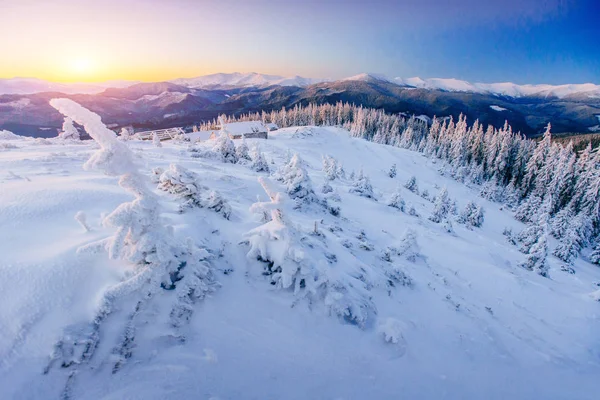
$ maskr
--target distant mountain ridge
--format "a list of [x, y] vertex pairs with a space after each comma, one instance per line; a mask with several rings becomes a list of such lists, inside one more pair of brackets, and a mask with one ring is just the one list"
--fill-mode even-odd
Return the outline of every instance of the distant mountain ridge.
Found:
[[[100, 115], [106, 123], [114, 127], [131, 125], [139, 129], [163, 128], [177, 126], [189, 126], [222, 114], [235, 114], [276, 110], [300, 105], [345, 102], [382, 109], [388, 112], [440, 117], [466, 115], [471, 122], [477, 119], [484, 125], [502, 126], [506, 120], [516, 130], [531, 137], [539, 134], [548, 122], [552, 123], [554, 133], [591, 133], [597, 131], [600, 114], [600, 88], [595, 84], [572, 85], [557, 85], [474, 84], [454, 79], [392, 79], [376, 74], [362, 74], [339, 80], [315, 80], [299, 77], [286, 78], [274, 75], [232, 73], [228, 74], [214, 74], [196, 78], [150, 83], [117, 83], [124, 87], [87, 88], [88, 93], [80, 93], [85, 87], [70, 86], [67, 91], [62, 84], [48, 86], [37, 80], [24, 80], [25, 86], [13, 85], [11, 94], [0, 94], [0, 128], [31, 136], [55, 136], [63, 118], [47, 102], [54, 97], [69, 97]], [[31, 94], [21, 93], [36, 87], [43, 91]], [[0, 82], [0, 88], [8, 86], [5, 80]]]

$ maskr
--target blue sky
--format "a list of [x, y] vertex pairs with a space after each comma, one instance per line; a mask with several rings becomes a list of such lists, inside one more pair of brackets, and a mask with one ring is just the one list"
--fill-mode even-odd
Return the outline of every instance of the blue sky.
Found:
[[600, 83], [600, 0], [373, 0], [369, 1], [347, 0], [107, 0], [94, 2], [71, 0], [0, 0], [0, 36], [11, 39], [0, 41], [0, 52], [3, 56], [0, 77], [31, 76], [60, 81], [90, 81], [111, 79], [160, 80], [219, 72], [253, 72], [327, 78], [339, 78], [365, 72], [381, 73], [393, 77], [453, 78], [484, 82], [512, 81], [516, 83]]

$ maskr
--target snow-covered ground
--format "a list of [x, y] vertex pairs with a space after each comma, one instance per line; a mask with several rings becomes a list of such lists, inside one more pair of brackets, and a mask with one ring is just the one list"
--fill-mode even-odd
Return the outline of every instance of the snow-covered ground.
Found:
[[[524, 226], [512, 218], [511, 212], [478, 197], [476, 191], [439, 174], [440, 165], [415, 152], [353, 138], [338, 128], [285, 128], [271, 133], [269, 140], [248, 140], [248, 144], [258, 143], [273, 173], [284, 163], [289, 151], [300, 154], [318, 195], [325, 180], [321, 157], [327, 154], [342, 162], [347, 175], [362, 168], [373, 184], [376, 201], [349, 192], [353, 181], [339, 178], [329, 183], [341, 198], [339, 218], [316, 207], [290, 213], [287, 217], [302, 232], [318, 231], [317, 243], [325, 243], [336, 257], [338, 274], [356, 270], [365, 282], [373, 309], [363, 329], [329, 314], [327, 307], [296, 300], [292, 291], [276, 290], [262, 274], [264, 263], [246, 257], [245, 233], [262, 224], [249, 209], [257, 200], [268, 201], [256, 177], [268, 177], [267, 172], [256, 173], [247, 166], [192, 156], [187, 144], [128, 141], [139, 166], [151, 186], [151, 169], [174, 163], [200, 175], [201, 183], [219, 192], [233, 208], [229, 221], [209, 209], [190, 209], [178, 214], [179, 201], [163, 191], [155, 190], [177, 237], [189, 237], [209, 250], [220, 287], [207, 298], [195, 304], [190, 322], [176, 328], [168, 322], [174, 291], [161, 290], [151, 297], [144, 292], [119, 297], [111, 313], [99, 324], [97, 346], [92, 357], [72, 366], [49, 362], [56, 345], [62, 338], [85, 338], [105, 292], [126, 277], [133, 267], [102, 254], [76, 253], [79, 247], [114, 234], [113, 229], [100, 226], [101, 217], [133, 197], [117, 185], [118, 178], [81, 168], [98, 146], [93, 142], [26, 140], [2, 135], [0, 151], [0, 399], [161, 399], [165, 398], [252, 399], [596, 399], [600, 388], [600, 304], [591, 296], [600, 286], [600, 269], [577, 259], [573, 274], [561, 271], [561, 261], [551, 256], [549, 279], [517, 266], [526, 257], [501, 234], [506, 226], [517, 232]], [[402, 187], [414, 174], [421, 192], [427, 190], [432, 198], [445, 186], [460, 211], [471, 199], [486, 209], [483, 227], [471, 229], [454, 222], [454, 234], [428, 219], [434, 204]], [[387, 247], [398, 247], [408, 228], [414, 231], [418, 245], [414, 261], [398, 255], [385, 262], [381, 255]], [[385, 205], [398, 187], [407, 205], [412, 204], [420, 216], [413, 216]], [[391, 269], [403, 271], [404, 286], [385, 277]], [[79, 210], [86, 214], [89, 233], [73, 218]], [[285, 195], [283, 185], [271, 179], [271, 186]], [[387, 176], [392, 163], [397, 165], [397, 177]], [[209, 141], [195, 147], [207, 150], [214, 144]]]

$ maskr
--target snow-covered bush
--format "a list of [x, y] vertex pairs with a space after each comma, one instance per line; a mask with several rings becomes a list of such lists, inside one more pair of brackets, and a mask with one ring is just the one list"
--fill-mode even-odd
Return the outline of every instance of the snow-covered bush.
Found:
[[207, 187], [201, 184], [199, 175], [183, 167], [176, 164], [171, 164], [169, 168], [160, 175], [158, 189], [175, 195], [183, 201], [179, 208], [182, 213], [185, 209], [195, 207], [212, 209], [228, 220], [232, 212], [231, 208], [227, 202], [218, 192], [212, 191]]
[[462, 212], [460, 214], [458, 218], [458, 222], [464, 224], [468, 226], [477, 227], [481, 227], [484, 221], [484, 210], [480, 205], [476, 205], [473, 201], [469, 201]]
[[405, 345], [405, 340], [402, 333], [405, 329], [404, 324], [400, 321], [395, 318], [387, 318], [379, 324], [378, 328], [378, 332], [383, 335], [384, 341], [388, 343], [400, 345]]
[[406, 204], [402, 196], [399, 187], [392, 195], [387, 204], [389, 206], [397, 209], [403, 212], [405, 211]]
[[310, 235], [295, 227], [285, 218], [283, 198], [280, 194], [273, 191], [265, 178], [260, 177], [259, 180], [271, 202], [255, 203], [250, 210], [262, 216], [267, 210], [270, 214], [269, 220], [264, 224], [246, 233], [245, 237], [250, 248], [247, 255], [251, 259], [256, 259], [265, 263], [264, 275], [269, 276], [272, 284], [277, 288], [291, 290], [300, 299], [306, 299], [310, 302], [320, 301], [334, 314], [348, 321], [364, 327], [373, 308], [365, 284], [357, 278], [343, 271], [344, 265], [337, 265], [336, 257], [327, 257], [326, 245], [321, 242], [327, 240], [321, 233], [318, 240], [310, 239]]
[[62, 127], [62, 131], [59, 133], [58, 138], [66, 140], [80, 140], [80, 136], [79, 132], [75, 126], [73, 121], [70, 117], [65, 117]]
[[426, 189], [424, 189], [421, 193], [421, 197], [426, 200], [429, 201], [431, 201], [430, 195], [428, 190]]
[[225, 132], [221, 132], [212, 150], [216, 153], [220, 155], [223, 162], [228, 163], [237, 163], [237, 158], [235, 145], [232, 139]]
[[130, 130], [125, 127], [123, 127], [122, 129], [121, 127], [120, 136], [119, 136], [123, 141], [127, 141], [130, 140], [131, 136]]
[[440, 192], [436, 197], [434, 201], [434, 208], [429, 218], [432, 221], [436, 223], [441, 223], [450, 213], [452, 204], [450, 199], [446, 188], [443, 188]]
[[419, 191], [417, 181], [415, 176], [411, 176], [404, 186], [410, 191], [416, 194], [419, 194]]
[[369, 177], [364, 174], [362, 168], [361, 168], [358, 175], [354, 181], [350, 190], [350, 193], [358, 194], [360, 196], [368, 198], [375, 199], [372, 185], [371, 185]]

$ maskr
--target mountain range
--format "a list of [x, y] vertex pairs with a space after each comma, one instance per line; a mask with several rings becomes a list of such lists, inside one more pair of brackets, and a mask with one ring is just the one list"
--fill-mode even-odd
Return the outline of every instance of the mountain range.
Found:
[[511, 83], [472, 83], [455, 79], [388, 78], [377, 74], [362, 74], [339, 80], [286, 77], [253, 73], [222, 73], [190, 78], [182, 78], [166, 82], [148, 83], [116, 81], [93, 84], [66, 84], [19, 78], [0, 80], [0, 129], [6, 129], [28, 136], [55, 136], [63, 118], [47, 103], [53, 97], [68, 97], [99, 114], [108, 125], [115, 128], [131, 125], [138, 129], [147, 129], [189, 125], [213, 118], [222, 113], [235, 114], [317, 103], [334, 103], [340, 101], [384, 109], [389, 112], [433, 116], [457, 116], [463, 113], [471, 120], [479, 119], [483, 123], [498, 126], [508, 121], [513, 128], [529, 136], [536, 136], [549, 121], [555, 133], [577, 132], [584, 133], [600, 130], [600, 85], [591, 84], [557, 85], [519, 85]]

